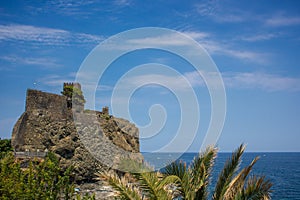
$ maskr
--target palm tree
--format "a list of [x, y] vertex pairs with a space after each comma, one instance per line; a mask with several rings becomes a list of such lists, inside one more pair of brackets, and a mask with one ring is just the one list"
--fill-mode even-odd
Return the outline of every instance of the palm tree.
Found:
[[177, 183], [179, 192], [180, 192], [179, 196], [184, 199], [207, 199], [208, 189], [207, 189], [211, 172], [217, 152], [217, 148], [208, 147], [204, 153], [200, 154], [196, 157], [188, 168], [185, 163], [181, 162], [174, 162], [167, 166], [164, 173], [165, 176], [175, 175], [179, 178], [179, 182]]
[[[187, 167], [186, 163], [181, 162], [174, 162], [167, 166], [163, 173], [159, 172], [149, 172], [149, 168], [141, 167], [141, 165], [135, 165], [143, 170], [131, 172], [127, 178], [123, 177], [121, 178], [114, 173], [111, 174], [107, 173], [102, 174], [106, 181], [118, 192], [119, 198], [124, 199], [132, 199], [136, 200], [143, 199], [157, 199], [161, 200], [168, 199], [178, 199], [195, 200], [208, 199], [209, 193], [208, 187], [210, 182], [212, 168], [217, 154], [217, 149], [209, 146], [204, 153], [202, 153], [195, 157], [191, 165]], [[237, 150], [233, 152], [231, 158], [228, 159], [218, 177], [218, 179], [211, 197], [213, 200], [252, 199], [270, 199], [271, 189], [272, 183], [263, 176], [262, 177], [252, 176], [248, 177], [254, 165], [258, 161], [258, 156], [249, 165], [238, 172], [238, 169], [241, 162], [241, 158], [245, 148], [245, 147], [242, 143]]]
[[266, 180], [264, 176], [260, 177], [253, 176], [247, 179], [247, 178], [253, 167], [259, 158], [259, 157], [254, 158], [251, 164], [244, 168], [238, 173], [237, 173], [241, 160], [242, 155], [245, 149], [245, 145], [241, 144], [238, 148], [232, 155], [230, 159], [225, 163], [223, 170], [219, 173], [218, 179], [212, 198], [213, 200], [246, 199], [270, 199], [271, 189], [272, 183], [268, 180]]
[[126, 173], [126, 174], [120, 177], [115, 171], [107, 171], [99, 174], [100, 179], [105, 181], [115, 189], [119, 199], [140, 200], [144, 199], [159, 200], [173, 200], [172, 191], [166, 188], [179, 181], [179, 179], [176, 175], [163, 176], [160, 172], [156, 171], [150, 166], [135, 162], [131, 160], [125, 160], [123, 161], [128, 167], [128, 171], [130, 168], [130, 173]]

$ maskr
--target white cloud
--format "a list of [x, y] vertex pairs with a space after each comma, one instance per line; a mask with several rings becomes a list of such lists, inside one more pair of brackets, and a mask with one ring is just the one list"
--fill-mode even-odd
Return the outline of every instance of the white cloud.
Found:
[[216, 40], [209, 38], [211, 39], [198, 40], [199, 43], [211, 54], [225, 55], [228, 56], [239, 59], [240, 60], [245, 60], [257, 63], [265, 63], [267, 62], [266, 53], [259, 53], [247, 50], [240, 48], [238, 49], [229, 45], [230, 44], [224, 44], [216, 41]]
[[198, 71], [194, 71], [192, 72], [188, 72], [184, 74], [185, 76], [192, 86], [205, 86], [205, 83], [200, 74], [201, 73], [196, 72]]
[[188, 44], [187, 41], [188, 40], [182, 40], [181, 37], [176, 34], [170, 34], [166, 35], [162, 35], [157, 37], [149, 37], [138, 39], [131, 39], [127, 41], [129, 45], [146, 46], [183, 46]]
[[270, 18], [266, 20], [266, 24], [272, 26], [288, 26], [299, 25], [300, 23], [300, 17], [294, 17], [288, 16], [290, 17], [284, 16], [276, 16], [271, 18]]
[[265, 13], [261, 14], [244, 10], [239, 9], [234, 6], [230, 6], [230, 4], [227, 4], [223, 1], [215, 0], [210, 1], [206, 1], [199, 3], [195, 4], [196, 12], [197, 14], [203, 17], [206, 17], [218, 23], [230, 23], [253, 22], [257, 22], [265, 24], [271, 26], [291, 26], [300, 24], [300, 16], [292, 16], [283, 11], [275, 13], [271, 13], [272, 17], [269, 17], [270, 13]]
[[202, 39], [207, 38], [211, 35], [209, 33], [205, 32], [189, 31], [184, 31], [181, 33], [183, 33], [187, 35], [195, 40], [198, 40]]
[[[76, 73], [74, 72], [69, 73], [64, 75], [60, 75], [54, 74], [46, 76], [37, 80], [37, 82], [47, 86], [55, 87], [59, 86], [60, 87], [66, 82], [75, 82], [76, 80]], [[95, 91], [108, 91], [112, 90], [112, 87], [108, 85], [98, 85]], [[92, 90], [94, 90], [95, 88], [95, 84], [93, 83], [89, 83], [85, 84], [85, 89]], [[79, 75], [82, 76], [88, 76], [82, 73], [82, 74]], [[85, 80], [87, 80], [86, 78]]]
[[212, 16], [217, 12], [215, 11], [219, 8], [218, 7], [217, 1], [204, 1], [206, 2], [196, 4], [195, 6], [198, 13], [202, 16]]
[[[128, 39], [130, 40], [125, 41], [127, 45], [146, 46], [182, 46], [191, 44], [187, 41], [189, 40], [182, 39], [182, 38], [179, 34], [175, 34], [169, 33], [171, 34], [158, 35], [160, 36], [153, 37], [149, 37], [133, 39]], [[178, 32], [187, 36], [193, 38], [191, 39], [198, 40], [203, 39], [209, 37], [209, 33], [203, 32], [190, 31], [186, 31], [184, 32]]]
[[243, 10], [234, 9], [231, 7], [227, 7], [223, 5], [222, 6], [218, 0], [213, 0], [211, 1], [206, 1], [202, 3], [199, 3], [195, 5], [197, 13], [202, 16], [208, 17], [217, 22], [220, 23], [226, 22], [231, 23], [243, 22], [244, 21], [249, 20], [248, 13], [247, 13]]
[[[190, 92], [195, 87], [206, 87], [206, 84], [201, 76], [205, 76], [210, 83], [212, 88], [220, 88], [219, 76], [218, 72], [208, 72], [200, 71], [199, 74], [196, 70], [192, 72], [188, 72], [180, 74], [179, 73], [173, 74], [172, 73], [168, 74], [151, 73], [138, 75], [131, 75], [121, 80], [121, 84], [119, 84], [117, 90], [123, 91], [141, 88], [158, 89], [162, 87], [166, 87], [168, 89], [172, 89], [181, 92]], [[162, 94], [167, 94], [163, 92]]]
[[111, 16], [107, 19], [111, 19], [116, 18], [111, 15], [111, 13], [121, 12], [119, 11], [128, 6], [132, 5], [133, 0], [113, 0], [109, 1], [89, 0], [48, 0], [40, 3], [39, 2], [39, 6], [33, 5], [25, 6], [25, 9], [27, 9], [27, 12], [33, 15], [35, 15], [38, 13], [44, 14], [53, 13], [66, 17], [71, 17], [72, 19], [76, 18], [77, 19], [87, 19], [87, 20], [91, 19], [95, 20], [96, 19], [103, 20], [102, 15], [99, 19], [99, 13], [107, 13]]
[[300, 91], [300, 78], [296, 78], [277, 75], [257, 72], [240, 72], [236, 73], [223, 73], [223, 78], [226, 87], [244, 89], [260, 89], [266, 91], [272, 92], [273, 91]]
[[242, 40], [250, 42], [261, 41], [268, 40], [278, 37], [278, 35], [269, 33], [270, 34], [259, 34], [251, 36], [247, 36], [241, 37], [241, 41]]
[[266, 63], [266, 53], [259, 53], [248, 51], [242, 50], [224, 49], [220, 52], [222, 53], [229, 56], [237, 58], [241, 60], [247, 60], [258, 63]]
[[[297, 78], [265, 73], [257, 72], [226, 72], [221, 74], [226, 88], [230, 88], [239, 89], [258, 89], [270, 92], [279, 91], [300, 91], [300, 78]], [[179, 76], [173, 76], [158, 74], [150, 74], [132, 77], [126, 81], [125, 87], [130, 86], [142, 86], [145, 82], [150, 81], [154, 83], [165, 83], [165, 84], [180, 90], [184, 90], [188, 89], [189, 85], [187, 84], [182, 84], [187, 81], [194, 87], [201, 87], [205, 86], [205, 83], [201, 76], [197, 71], [185, 73]]]
[[[96, 8], [96, 6], [91, 7], [90, 5], [94, 4], [98, 1], [90, 0], [50, 0], [49, 2], [48, 0], [42, 8], [38, 8], [34, 7], [30, 9], [39, 10], [41, 9], [44, 12], [54, 12], [58, 13], [62, 15], [73, 16], [78, 16], [83, 17], [88, 16], [92, 14], [92, 8]], [[85, 9], [83, 8], [89, 8], [89, 10], [88, 11], [84, 11]]]
[[113, 89], [113, 87], [112, 86], [104, 85], [98, 85], [97, 90], [98, 91], [109, 91]]
[[[266, 63], [266, 53], [259, 53], [251, 51], [245, 50], [241, 48], [238, 49], [232, 45], [223, 43], [218, 41], [218, 39], [212, 37], [211, 34], [205, 32], [187, 31], [183, 33], [197, 41], [206, 50], [211, 54], [216, 54], [229, 56], [235, 58], [242, 60], [245, 60], [257, 63]], [[149, 37], [133, 39], [126, 40], [123, 44], [117, 43], [119, 44], [109, 44], [112, 45], [108, 48], [117, 49], [132, 49], [134, 46], [136, 49], [143, 48], [149, 46], [153, 46], [162, 47], [167, 46], [184, 47], [188, 47], [190, 44], [189, 40], [182, 39], [179, 35], [175, 34], [167, 34], [163, 35], [154, 37]], [[196, 53], [193, 51], [189, 52], [194, 55]]]
[[[95, 91], [94, 85], [85, 85], [85, 90], [92, 90], [92, 92], [99, 91], [101, 96], [96, 98], [101, 99], [101, 104], [109, 104], [111, 99], [107, 96], [103, 96], [103, 91], [112, 91], [115, 89], [126, 93], [127, 90], [137, 89], [139, 88], [158, 89], [165, 86], [168, 90], [173, 88], [178, 92], [184, 94], [198, 87], [206, 87], [206, 84], [201, 76], [196, 70], [192, 72], [188, 72], [181, 75], [151, 74], [136, 75], [122, 79], [122, 84], [119, 84], [116, 89], [112, 86], [106, 85], [99, 85]], [[300, 92], [300, 78], [296, 78], [283, 76], [272, 74], [257, 72], [226, 72], [221, 74], [226, 89], [249, 90], [259, 90], [269, 92], [283, 91], [284, 92]], [[64, 76], [60, 75], [50, 75], [38, 80], [36, 84], [40, 84], [53, 87], [60, 90], [64, 82], [74, 82], [75, 78], [74, 73], [71, 73]], [[123, 104], [127, 102], [129, 98], [126, 98], [122, 96], [115, 96], [114, 103]], [[216, 81], [218, 80], [211, 79], [210, 85], [216, 83], [215, 86], [219, 86]], [[164, 92], [159, 93], [162, 95], [169, 94]], [[85, 91], [90, 93], [91, 91]]]
[[[145, 87], [145, 82], [146, 83], [153, 84], [146, 86], [147, 87], [156, 87], [166, 85], [170, 87], [171, 88], [175, 88], [179, 90], [186, 90], [189, 86], [190, 85], [186, 84], [186, 79], [182, 76], [174, 76], [159, 74], [144, 74], [146, 75], [133, 76], [124, 80], [123, 79], [124, 83], [123, 85], [126, 89], [127, 87], [131, 88], [134, 87], [139, 88], [137, 87], [143, 86]], [[156, 83], [157, 85], [157, 86], [155, 85]]]
[[104, 37], [87, 34], [81, 33], [74, 33], [64, 30], [60, 29], [56, 29], [44, 27], [39, 27], [27, 25], [9, 24], [11, 25], [0, 25], [0, 41], [9, 41], [30, 42], [36, 44], [51, 45], [68, 46], [74, 44], [80, 44], [84, 45], [88, 43], [93, 43], [98, 44]]
[[228, 44], [223, 44], [222, 42], [218, 42], [216, 39], [210, 38], [203, 38], [201, 39], [196, 39], [209, 53], [214, 54], [224, 55], [228, 56], [242, 60], [247, 60], [252, 62], [261, 63], [265, 63], [266, 61], [266, 54], [259, 53], [243, 49], [238, 49], [233, 47]]
[[37, 80], [38, 85], [40, 83], [49, 86], [62, 86], [64, 82], [74, 82], [75, 79], [74, 74], [75, 73], [70, 73], [63, 76], [59, 75], [54, 75], [54, 74], [46, 76]]
[[[241, 89], [259, 89], [265, 91], [271, 92], [278, 91], [300, 91], [300, 78], [289, 77], [272, 74], [257, 72], [226, 72], [221, 74], [226, 88]], [[195, 71], [184, 74], [193, 86], [205, 86], [204, 82], [197, 71]]]
[[0, 59], [4, 60], [11, 63], [29, 65], [40, 66], [44, 67], [49, 68], [61, 67], [61, 65], [57, 63], [57, 62], [55, 59], [51, 58], [43, 58], [23, 57], [12, 55], [8, 55], [10, 56], [4, 56], [0, 57]]
[[58, 29], [44, 28], [32, 26], [24, 25], [0, 25], [0, 40], [17, 40], [24, 41], [39, 42], [55, 44], [61, 43], [67, 36], [69, 33], [66, 31]]

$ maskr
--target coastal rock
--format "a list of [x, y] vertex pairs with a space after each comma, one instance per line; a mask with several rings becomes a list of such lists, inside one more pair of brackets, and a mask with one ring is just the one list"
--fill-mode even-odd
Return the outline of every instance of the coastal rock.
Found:
[[89, 182], [93, 182], [95, 177], [95, 173], [107, 168], [111, 168], [117, 161], [121, 157], [128, 157], [143, 160], [139, 150], [139, 132], [137, 128], [127, 120], [122, 119], [111, 116], [106, 112], [105, 113], [97, 111], [84, 110], [80, 112], [72, 112], [72, 108], [68, 108], [66, 96], [52, 94], [35, 90], [28, 90], [26, 100], [26, 109], [15, 124], [12, 135], [12, 145], [16, 152], [43, 152], [52, 151], [59, 157], [61, 167], [66, 168], [72, 164], [74, 168], [75, 179], [77, 183]]

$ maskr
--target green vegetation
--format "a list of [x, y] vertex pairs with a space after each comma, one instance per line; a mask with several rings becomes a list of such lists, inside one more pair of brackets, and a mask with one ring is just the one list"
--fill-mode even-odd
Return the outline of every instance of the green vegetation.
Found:
[[101, 118], [105, 120], [109, 120], [110, 118], [109, 114], [105, 113], [103, 113], [102, 115], [101, 113]]
[[61, 93], [65, 96], [71, 99], [72, 99], [72, 103], [74, 103], [76, 105], [84, 105], [85, 101], [86, 102], [85, 100], [82, 92], [81, 89], [78, 88], [71, 85], [66, 85], [65, 87], [64, 85], [63, 91]]
[[13, 151], [13, 149], [11, 145], [11, 139], [1, 139], [0, 137], [0, 159], [5, 156], [7, 152], [9, 152]]
[[[207, 199], [211, 196], [212, 200], [224, 200], [261, 199], [263, 200], [270, 199], [271, 189], [272, 183], [264, 177], [252, 176], [248, 177], [254, 164], [257, 162], [258, 158], [254, 159], [251, 164], [239, 171], [238, 170], [245, 147], [244, 145], [241, 145], [232, 155], [230, 159], [228, 159], [219, 175], [218, 180], [211, 194], [209, 188], [210, 180], [212, 175], [211, 171], [218, 151], [214, 148], [209, 148], [203, 153], [195, 157], [191, 165], [187, 167], [186, 163], [180, 162], [176, 162], [172, 163], [166, 167], [164, 172], [149, 172], [149, 167], [134, 163], [130, 165], [135, 172], [131, 172], [126, 176], [120, 178], [117, 174], [108, 172], [101, 174], [102, 178], [118, 192], [118, 199], [127, 199], [136, 200], [147, 199], [152, 200], [185, 199], [189, 200], [200, 199]], [[137, 173], [139, 167], [140, 173]]]
[[[0, 198], [10, 200], [17, 200], [21, 199], [25, 200], [40, 199], [49, 199], [47, 200], [64, 199], [68, 200], [71, 199], [82, 199], [79, 195], [74, 194], [74, 185], [71, 179], [72, 167], [70, 167], [64, 171], [58, 166], [59, 162], [55, 155], [50, 152], [43, 160], [32, 159], [22, 162], [15, 159], [12, 152], [8, 152], [0, 161]], [[83, 199], [94, 199], [94, 197], [88, 196], [84, 196]], [[21, 163], [27, 167], [21, 167]]]

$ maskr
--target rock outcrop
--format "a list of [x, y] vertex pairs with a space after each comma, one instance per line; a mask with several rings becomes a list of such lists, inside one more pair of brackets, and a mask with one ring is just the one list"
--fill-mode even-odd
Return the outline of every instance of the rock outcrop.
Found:
[[68, 108], [66, 96], [52, 94], [35, 90], [28, 90], [26, 100], [26, 109], [17, 122], [14, 127], [12, 135], [12, 144], [16, 152], [39, 152], [52, 151], [59, 157], [61, 167], [66, 168], [71, 165], [74, 165], [75, 178], [77, 182], [89, 182], [93, 180], [96, 172], [103, 170], [103, 168], [112, 167], [117, 163], [121, 157], [129, 158], [142, 159], [139, 149], [139, 131], [135, 126], [126, 120], [110, 116], [107, 112], [84, 110], [80, 112], [72, 112], [72, 108]]

